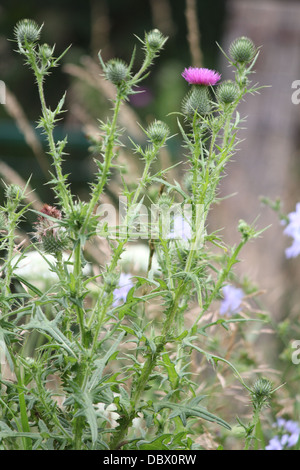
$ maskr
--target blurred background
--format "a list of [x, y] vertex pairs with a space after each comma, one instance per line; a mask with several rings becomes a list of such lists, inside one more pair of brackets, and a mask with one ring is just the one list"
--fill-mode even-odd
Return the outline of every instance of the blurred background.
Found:
[[[150, 77], [143, 83], [144, 93], [133, 97], [123, 111], [120, 124], [126, 124], [130, 136], [138, 142], [143, 139], [138, 122], [144, 126], [154, 118], [165, 120], [174, 135], [178, 133], [176, 117], [168, 114], [180, 110], [181, 102], [187, 91], [187, 85], [181, 76], [183, 69], [191, 65], [214, 68], [221, 72], [223, 79], [231, 77], [232, 73], [221, 55], [216, 42], [226, 51], [231, 41], [241, 35], [249, 36], [261, 50], [253, 80], [265, 87], [259, 96], [249, 96], [239, 109], [242, 116], [246, 118], [238, 153], [230, 164], [220, 189], [220, 196], [225, 198], [210, 215], [210, 229], [221, 228], [226, 243], [236, 243], [240, 239], [236, 227], [241, 218], [251, 223], [256, 219], [257, 228], [272, 225], [262, 237], [245, 248], [241, 255], [242, 263], [235, 267], [238, 273], [262, 290], [262, 308], [269, 312], [274, 323], [276, 332], [263, 329], [256, 343], [271, 346], [264, 349], [264, 360], [278, 364], [278, 357], [286, 346], [276, 325], [287, 325], [287, 339], [300, 339], [298, 330], [293, 328], [299, 318], [299, 275], [300, 259], [285, 260], [284, 249], [292, 243], [284, 234], [277, 214], [261, 203], [262, 195], [271, 199], [281, 198], [284, 213], [292, 212], [300, 198], [300, 175], [299, 152], [300, 106], [292, 103], [292, 83], [300, 78], [300, 2], [288, 0], [217, 0], [210, 2], [203, 0], [71, 0], [44, 2], [13, 0], [0, 0], [0, 79], [6, 84], [6, 104], [0, 106], [0, 176], [3, 181], [23, 182], [31, 176], [30, 185], [37, 190], [32, 195], [37, 208], [39, 201], [53, 203], [53, 196], [46, 183], [49, 165], [43, 138], [34, 127], [40, 113], [38, 96], [30, 70], [23, 65], [23, 59], [14, 51], [13, 28], [19, 19], [30, 18], [43, 25], [43, 42], [56, 45], [57, 56], [72, 43], [60, 66], [48, 79], [45, 86], [48, 103], [53, 108], [67, 89], [66, 112], [56, 131], [58, 140], [68, 134], [68, 154], [65, 164], [74, 192], [84, 199], [88, 194], [88, 183], [92, 178], [95, 169], [90, 151], [91, 139], [97, 136], [97, 120], [105, 118], [110, 109], [109, 100], [113, 92], [108, 83], [102, 80], [97, 55], [100, 50], [104, 61], [117, 56], [129, 62], [134, 45], [139, 43], [135, 36], [143, 38], [145, 31], [156, 28], [169, 37], [162, 54], [153, 67]], [[184, 160], [179, 135], [172, 138], [162, 156], [163, 167]], [[121, 155], [127, 165], [129, 178], [139, 178], [140, 167], [132, 155]], [[118, 196], [118, 179], [113, 178], [106, 195], [111, 198]], [[175, 171], [171, 176], [180, 180], [181, 174]], [[136, 58], [136, 65], [142, 57], [140, 51]]]

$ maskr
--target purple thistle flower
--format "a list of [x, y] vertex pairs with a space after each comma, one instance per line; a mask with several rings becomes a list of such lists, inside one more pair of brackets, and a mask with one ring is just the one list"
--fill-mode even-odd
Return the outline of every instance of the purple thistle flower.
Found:
[[224, 297], [222, 301], [220, 310], [220, 314], [223, 315], [226, 313], [232, 314], [236, 313], [240, 310], [241, 302], [244, 296], [244, 294], [243, 290], [235, 287], [233, 286], [228, 285], [224, 286], [222, 290]]
[[118, 286], [113, 292], [114, 301], [113, 306], [117, 306], [118, 305], [120, 301], [126, 302], [127, 297], [128, 293], [133, 286], [134, 285], [131, 280], [131, 274], [129, 274], [121, 273]]
[[288, 215], [289, 222], [287, 226], [286, 226], [284, 230], [284, 234], [290, 236], [294, 239], [292, 245], [285, 250], [286, 257], [289, 258], [297, 257], [300, 253], [300, 203], [296, 203], [296, 211], [289, 214]]
[[190, 84], [195, 85], [201, 85], [210, 86], [214, 85], [221, 79], [221, 75], [217, 72], [213, 70], [206, 68], [202, 68], [190, 67], [185, 69], [182, 74], [183, 78]]

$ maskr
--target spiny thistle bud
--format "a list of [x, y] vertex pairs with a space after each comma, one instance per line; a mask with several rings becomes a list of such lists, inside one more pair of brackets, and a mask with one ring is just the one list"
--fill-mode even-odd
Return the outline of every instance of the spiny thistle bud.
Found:
[[262, 406], [267, 406], [270, 399], [273, 391], [272, 388], [272, 383], [267, 379], [263, 378], [259, 378], [254, 384], [252, 391], [251, 390], [252, 400], [253, 406], [255, 410], [261, 410]]
[[117, 287], [119, 279], [119, 275], [115, 273], [111, 273], [105, 272], [103, 274], [103, 278], [106, 288], [106, 292], [108, 292], [108, 293], [112, 291]]
[[128, 67], [126, 63], [119, 59], [110, 59], [112, 60], [108, 61], [105, 67], [105, 75], [107, 79], [108, 80], [117, 86], [127, 79], [129, 75], [129, 71]]
[[200, 115], [204, 115], [209, 113], [211, 109], [207, 87], [203, 86], [197, 86], [192, 89], [184, 99], [182, 105], [182, 109], [183, 113], [187, 115], [188, 117], [193, 118], [196, 111]]
[[47, 230], [41, 240], [44, 251], [49, 254], [56, 254], [69, 249], [70, 247], [70, 240], [66, 232], [61, 229], [56, 230]]
[[40, 31], [41, 29], [35, 21], [28, 19], [23, 19], [17, 23], [14, 29], [14, 33], [17, 40], [19, 44], [23, 45], [26, 43], [24, 42], [30, 43], [34, 43], [39, 40], [40, 35]]
[[18, 201], [22, 199], [23, 195], [21, 188], [17, 185], [16, 184], [12, 184], [8, 186], [7, 186], [5, 190], [5, 195], [7, 199], [8, 200], [15, 201], [19, 200]]
[[162, 145], [169, 134], [169, 129], [167, 125], [163, 122], [158, 120], [155, 120], [154, 122], [149, 125], [146, 131], [146, 133], [150, 140], [154, 145]]
[[247, 241], [255, 235], [255, 230], [248, 224], [243, 220], [241, 219], [239, 220], [238, 229], [241, 234], [244, 241]]
[[145, 43], [147, 47], [152, 52], [158, 52], [163, 46], [167, 39], [167, 38], [163, 36], [161, 32], [157, 29], [155, 29], [145, 34]]
[[229, 48], [229, 53], [232, 59], [236, 62], [243, 64], [249, 63], [254, 57], [256, 50], [255, 46], [252, 40], [246, 37], [242, 37], [238, 38], [232, 42]]
[[239, 88], [236, 83], [230, 80], [227, 80], [220, 84], [217, 90], [217, 95], [219, 102], [224, 104], [227, 105], [232, 103], [238, 98], [239, 94]]
[[171, 207], [173, 203], [173, 201], [168, 194], [166, 194], [162, 193], [158, 201], [158, 204], [159, 208], [164, 209], [162, 210], [167, 209]]
[[[68, 224], [70, 228], [76, 231], [81, 229], [81, 228], [85, 222], [87, 216], [88, 206], [87, 202], [79, 201], [75, 201], [73, 205], [71, 213], [68, 214]], [[89, 221], [86, 228], [88, 233], [94, 232], [99, 221], [97, 215], [90, 217]]]
[[36, 223], [36, 238], [41, 242], [44, 249], [47, 253], [51, 254], [55, 254], [60, 252], [69, 248], [69, 238], [65, 230], [60, 227], [53, 219], [61, 220], [61, 212], [56, 208], [52, 206], [45, 204], [43, 207]]
[[53, 53], [53, 49], [47, 44], [45, 43], [39, 47], [39, 54], [42, 60], [48, 61], [51, 57]]

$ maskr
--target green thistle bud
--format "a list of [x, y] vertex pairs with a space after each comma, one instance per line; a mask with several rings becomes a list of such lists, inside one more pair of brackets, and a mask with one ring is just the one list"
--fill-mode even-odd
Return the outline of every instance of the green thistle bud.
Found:
[[166, 194], [162, 193], [158, 201], [158, 207], [162, 209], [167, 209], [171, 207], [173, 203], [173, 201], [168, 194]]
[[49, 254], [54, 254], [54, 255], [63, 251], [70, 249], [70, 240], [66, 232], [61, 230], [56, 231], [52, 230], [50, 230], [46, 232], [42, 238], [42, 245], [45, 252]]
[[5, 188], [5, 195], [8, 201], [19, 201], [21, 200], [23, 195], [22, 192], [21, 188], [17, 185], [15, 184], [11, 184]]
[[272, 383], [267, 379], [263, 378], [259, 378], [254, 384], [253, 388], [251, 392], [252, 397], [252, 401], [254, 409], [259, 410], [264, 406], [268, 406], [269, 399], [270, 399], [273, 391], [272, 388]]
[[163, 46], [167, 39], [167, 38], [163, 36], [161, 32], [157, 29], [154, 29], [146, 34], [145, 37], [145, 43], [147, 47], [152, 52], [158, 52]]
[[28, 43], [33, 43], [37, 42], [40, 36], [40, 31], [41, 29], [35, 21], [28, 19], [23, 19], [17, 23], [14, 29], [14, 34], [19, 44], [24, 45], [26, 40], [27, 42]]
[[169, 129], [167, 125], [163, 122], [158, 120], [156, 120], [148, 126], [146, 133], [150, 140], [154, 145], [162, 145], [169, 134]]
[[42, 60], [48, 61], [51, 57], [53, 53], [53, 49], [47, 44], [45, 43], [39, 47], [39, 54]]
[[119, 276], [118, 274], [114, 273], [103, 272], [103, 278], [105, 285], [106, 288], [105, 289], [107, 293], [111, 292], [112, 291], [118, 286]]
[[127, 79], [129, 75], [129, 71], [128, 67], [126, 63], [119, 59], [110, 59], [112, 60], [108, 61], [105, 67], [105, 75], [107, 79], [108, 80], [117, 86]]
[[239, 94], [239, 88], [236, 83], [230, 80], [227, 80], [219, 85], [217, 92], [217, 96], [220, 103], [227, 105], [232, 103], [238, 98]]
[[183, 113], [187, 115], [188, 117], [193, 118], [196, 111], [200, 115], [204, 115], [209, 113], [211, 109], [207, 87], [203, 86], [197, 86], [192, 89], [184, 99], [182, 105], [182, 109]]
[[[81, 229], [85, 222], [87, 214], [88, 206], [87, 202], [79, 201], [75, 201], [72, 208], [72, 212], [68, 214], [68, 223], [69, 227], [76, 231]], [[96, 215], [89, 218], [89, 222], [86, 228], [88, 233], [94, 232], [99, 221]]]
[[246, 37], [242, 37], [238, 38], [232, 42], [229, 48], [229, 53], [231, 57], [235, 62], [242, 63], [242, 64], [249, 63], [254, 57], [256, 50], [255, 46], [251, 39], [250, 39]]

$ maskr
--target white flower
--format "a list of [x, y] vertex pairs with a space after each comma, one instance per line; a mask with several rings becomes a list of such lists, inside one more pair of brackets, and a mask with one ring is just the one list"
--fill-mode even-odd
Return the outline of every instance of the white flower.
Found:
[[113, 403], [107, 406], [103, 403], [99, 403], [95, 405], [96, 409], [99, 413], [102, 416], [109, 422], [112, 428], [114, 428], [118, 426], [117, 420], [118, 420], [120, 416], [119, 414], [115, 412], [117, 410], [117, 406]]

